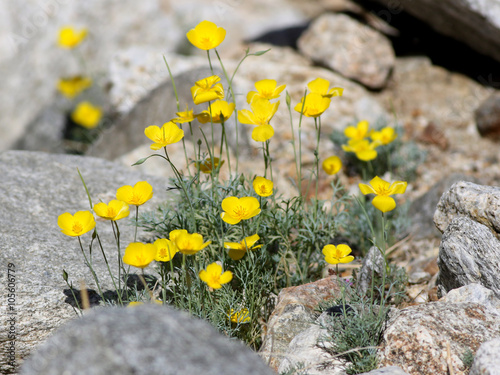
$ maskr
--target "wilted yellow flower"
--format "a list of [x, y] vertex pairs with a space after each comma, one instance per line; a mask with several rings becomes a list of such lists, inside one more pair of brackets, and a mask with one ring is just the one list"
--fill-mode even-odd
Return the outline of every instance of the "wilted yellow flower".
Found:
[[133, 187], [129, 185], [123, 186], [117, 190], [116, 197], [118, 200], [126, 202], [127, 204], [134, 205], [138, 206], [143, 204], [149, 200], [153, 197], [153, 188], [147, 181], [141, 181], [136, 183]]
[[348, 126], [344, 131], [345, 136], [349, 138], [350, 140], [354, 140], [357, 141], [362, 140], [369, 135], [369, 125], [368, 121], [359, 121], [356, 127], [352, 126]]
[[79, 76], [73, 76], [75, 77], [65, 78], [59, 79], [57, 86], [57, 89], [65, 96], [71, 99], [78, 95], [87, 88], [91, 86], [92, 82], [91, 78]]
[[211, 244], [211, 241], [203, 242], [203, 236], [198, 233], [189, 234], [186, 230], [178, 230], [181, 231], [174, 234], [170, 233], [170, 238], [175, 244], [179, 252], [183, 254], [189, 255], [193, 255], [207, 246]]
[[325, 257], [325, 261], [330, 264], [349, 263], [354, 260], [353, 256], [349, 255], [352, 250], [348, 245], [342, 244], [337, 245], [339, 246], [332, 245], [328, 245], [324, 246], [322, 252]]
[[87, 35], [87, 29], [82, 29], [78, 31], [71, 27], [67, 26], [60, 29], [59, 34], [58, 41], [58, 45], [63, 48], [67, 48], [72, 49], [78, 45], [84, 40]]
[[134, 242], [129, 244], [125, 250], [125, 253], [123, 257], [123, 263], [139, 268], [144, 268], [148, 266], [154, 259], [157, 253], [157, 249], [155, 245], [151, 244], [145, 244], [137, 242]]
[[273, 182], [263, 177], [262, 177], [257, 176], [253, 181], [253, 187], [256, 194], [262, 197], [267, 197], [273, 194]]
[[75, 237], [80, 236], [88, 232], [94, 228], [96, 224], [93, 214], [89, 211], [78, 211], [73, 215], [67, 212], [62, 214], [58, 217], [58, 224], [61, 229], [61, 232], [69, 236]]
[[187, 106], [186, 107], [186, 111], [182, 112], [177, 112], [176, 115], [179, 116], [171, 120], [172, 122], [181, 123], [192, 122], [194, 119], [195, 118], [193, 110], [189, 110]]
[[309, 82], [307, 86], [310, 92], [319, 94], [325, 97], [330, 98], [334, 96], [343, 96], [343, 88], [336, 87], [329, 89], [330, 82], [327, 80], [322, 78], [318, 78], [310, 82]]
[[389, 196], [396, 194], [403, 194], [406, 190], [407, 182], [401, 181], [396, 181], [391, 184], [377, 176], [370, 181], [370, 185], [360, 183], [359, 186], [361, 193], [365, 195], [368, 194], [377, 194], [372, 203], [374, 207], [383, 212], [387, 212], [392, 210], [396, 207], [396, 203], [394, 199]]
[[106, 204], [101, 202], [94, 205], [94, 212], [100, 217], [109, 220], [115, 221], [123, 218], [129, 216], [129, 206], [126, 202], [119, 200], [113, 200]]
[[214, 289], [220, 289], [222, 286], [222, 284], [226, 284], [232, 280], [233, 275], [231, 271], [226, 271], [222, 274], [222, 266], [221, 266], [215, 262], [207, 266], [206, 270], [200, 270], [199, 275], [200, 279], [204, 282], [210, 287]]
[[212, 117], [212, 121], [215, 123], [221, 123], [223, 119], [224, 122], [231, 116], [235, 108], [235, 103], [229, 103], [224, 100], [216, 100], [215, 102], [211, 103], [208, 109], [200, 113], [197, 118], [201, 123], [205, 123], [210, 122], [210, 114]]
[[214, 23], [206, 20], [199, 23], [195, 28], [190, 30], [186, 35], [189, 41], [196, 47], [202, 50], [209, 50], [217, 47], [225, 39], [226, 33], [225, 29], [221, 27], [216, 27], [218, 26]]
[[286, 85], [281, 85], [277, 87], [277, 80], [265, 79], [257, 82], [255, 84], [257, 91], [250, 91], [247, 95], [247, 102], [250, 104], [253, 100], [258, 99], [265, 99], [269, 100], [278, 98], [281, 92], [285, 89]]
[[208, 157], [203, 161], [197, 164], [200, 171], [206, 174], [207, 174], [211, 173], [214, 167], [218, 168], [220, 164], [221, 167], [224, 163], [224, 159], [221, 163], [219, 158], [217, 157], [213, 157], [214, 163], [215, 166], [212, 166], [212, 161], [210, 157]]
[[229, 313], [229, 318], [231, 322], [243, 324], [244, 323], [249, 323], [251, 319], [250, 318], [249, 312], [247, 308], [244, 308], [236, 312], [232, 308]]
[[261, 237], [257, 234], [244, 238], [240, 243], [232, 242], [224, 242], [224, 248], [229, 249], [228, 254], [230, 258], [234, 260], [238, 260], [242, 258], [248, 250], [254, 250], [262, 247], [262, 245], [258, 245], [254, 246], [254, 245]]
[[379, 131], [375, 131], [371, 132], [370, 136], [374, 142], [378, 142], [382, 145], [386, 145], [390, 143], [396, 139], [397, 138], [397, 134], [392, 127], [385, 127]]
[[221, 83], [216, 83], [220, 81], [220, 77], [214, 75], [197, 81], [193, 87], [191, 87], [191, 92], [193, 99], [195, 105], [215, 100], [224, 98], [224, 91]]
[[180, 141], [184, 136], [184, 131], [177, 126], [173, 121], [169, 121], [160, 128], [155, 125], [148, 126], [145, 130], [145, 134], [148, 138], [154, 142], [150, 147], [153, 150], [158, 150], [169, 145]]
[[245, 197], [239, 198], [232, 196], [224, 199], [221, 204], [222, 208], [225, 212], [221, 213], [221, 217], [223, 221], [227, 223], [232, 225], [237, 224], [242, 220], [246, 220], [251, 218], [257, 215], [261, 212], [260, 205], [259, 201], [254, 197]]
[[343, 150], [349, 152], [354, 152], [357, 158], [363, 161], [369, 161], [375, 159], [377, 156], [377, 152], [375, 149], [379, 144], [375, 142], [370, 143], [368, 140], [364, 139], [362, 140], [350, 140], [347, 145], [342, 145]]
[[171, 240], [167, 239], [158, 239], [153, 243], [157, 250], [155, 258], [156, 261], [167, 262], [171, 260], [175, 255], [179, 251], [175, 244]]
[[342, 166], [342, 163], [341, 159], [337, 156], [331, 156], [329, 157], [323, 161], [322, 166], [323, 170], [329, 175], [333, 175], [337, 173], [341, 170]]
[[102, 112], [100, 108], [92, 105], [90, 102], [84, 101], [79, 103], [71, 115], [71, 119], [77, 124], [89, 129], [95, 128], [99, 123], [102, 116]]
[[238, 119], [240, 123], [245, 124], [258, 125], [252, 132], [252, 139], [259, 142], [264, 142], [270, 139], [274, 134], [274, 130], [269, 123], [275, 114], [279, 106], [280, 102], [272, 103], [269, 100], [256, 98], [251, 103], [252, 112], [246, 109], [238, 111]]
[[301, 102], [296, 105], [294, 109], [298, 112], [302, 114], [307, 117], [318, 117], [329, 107], [331, 100], [330, 98], [322, 96], [323, 95], [314, 92], [308, 93], [305, 98], [305, 105], [304, 102], [304, 96], [301, 100]]

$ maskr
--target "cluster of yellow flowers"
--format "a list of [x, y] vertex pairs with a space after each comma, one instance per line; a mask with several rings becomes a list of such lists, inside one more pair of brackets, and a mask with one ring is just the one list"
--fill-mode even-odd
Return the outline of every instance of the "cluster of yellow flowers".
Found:
[[374, 160], [377, 156], [376, 148], [379, 146], [386, 145], [394, 141], [397, 137], [397, 135], [392, 127], [385, 127], [379, 131], [370, 130], [368, 121], [359, 121], [356, 127], [352, 126], [347, 127], [344, 132], [345, 136], [349, 139], [347, 145], [342, 145], [343, 150], [349, 152], [354, 152], [356, 156], [359, 160], [366, 161]]
[[[85, 128], [90, 129], [95, 128], [100, 122], [102, 115], [102, 110], [88, 101], [81, 101], [71, 113], [71, 118], [73, 122]], [[92, 81], [90, 77], [79, 75], [60, 78], [57, 84], [57, 88], [59, 92], [69, 99], [73, 99], [87, 89], [92, 86]], [[87, 37], [88, 29], [77, 30], [71, 27], [67, 26], [60, 29], [57, 43], [60, 48], [72, 50], [81, 44], [83, 40]]]

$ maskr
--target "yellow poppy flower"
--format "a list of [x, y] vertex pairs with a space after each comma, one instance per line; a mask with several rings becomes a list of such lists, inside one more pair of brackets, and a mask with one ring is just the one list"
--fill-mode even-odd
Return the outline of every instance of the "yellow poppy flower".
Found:
[[334, 175], [340, 171], [342, 167], [342, 163], [341, 159], [337, 156], [331, 156], [329, 157], [323, 161], [322, 166], [323, 170], [329, 175]]
[[225, 28], [220, 27], [216, 27], [218, 26], [214, 23], [206, 20], [199, 23], [195, 28], [190, 30], [186, 35], [189, 41], [196, 47], [202, 50], [209, 50], [215, 48], [223, 42], [225, 38], [226, 34]]
[[274, 129], [269, 123], [275, 114], [279, 106], [280, 102], [272, 103], [268, 100], [264, 99], [255, 99], [250, 103], [252, 111], [246, 110], [246, 109], [238, 111], [238, 119], [240, 123], [245, 124], [257, 125], [252, 132], [252, 139], [259, 142], [264, 142], [270, 139], [274, 134]]
[[255, 84], [257, 91], [250, 91], [247, 95], [247, 103], [251, 103], [254, 99], [265, 99], [269, 100], [279, 98], [280, 94], [286, 87], [286, 85], [281, 85], [277, 87], [277, 80], [265, 79], [257, 82]]
[[256, 194], [262, 197], [267, 197], [273, 194], [273, 182], [263, 177], [256, 177], [253, 181], [253, 187]]
[[186, 111], [182, 112], [177, 112], [176, 115], [179, 116], [171, 120], [172, 122], [181, 123], [191, 122], [195, 119], [194, 112], [193, 110], [189, 110], [187, 106], [186, 107]]
[[126, 202], [119, 200], [113, 200], [106, 204], [101, 202], [94, 205], [94, 212], [100, 217], [109, 220], [115, 221], [123, 218], [129, 216], [129, 206]]
[[221, 83], [216, 83], [220, 81], [220, 77], [214, 75], [197, 81], [193, 87], [191, 87], [191, 92], [193, 99], [195, 105], [224, 98], [224, 91]]
[[220, 164], [221, 167], [224, 163], [224, 159], [221, 163], [219, 158], [218, 157], [214, 157], [214, 165], [216, 166], [212, 166], [212, 162], [211, 158], [207, 157], [203, 162], [197, 163], [197, 165], [201, 172], [207, 174], [211, 173], [214, 167], [218, 168]]
[[262, 245], [258, 245], [254, 246], [254, 245], [261, 237], [257, 234], [244, 238], [240, 243], [232, 242], [224, 242], [224, 248], [229, 249], [228, 255], [231, 259], [236, 260], [240, 260], [245, 255], [248, 250], [254, 250], [262, 247]]
[[234, 309], [231, 309], [229, 313], [229, 320], [234, 323], [238, 323], [242, 324], [245, 323], [249, 323], [251, 319], [250, 318], [249, 312], [247, 308], [244, 308], [236, 312], [235, 311]]
[[261, 212], [260, 205], [259, 201], [254, 197], [247, 197], [239, 198], [233, 196], [223, 199], [221, 206], [224, 211], [221, 215], [222, 220], [227, 223], [232, 225], [237, 224], [242, 220], [246, 220], [251, 218], [257, 215]]
[[144, 268], [148, 266], [154, 259], [158, 250], [154, 244], [145, 244], [137, 242], [129, 244], [125, 250], [125, 253], [123, 257], [123, 263], [139, 268]]
[[222, 274], [222, 266], [216, 263], [213, 263], [207, 266], [206, 270], [200, 270], [199, 275], [200, 279], [204, 282], [210, 287], [214, 289], [221, 289], [222, 285], [228, 283], [232, 280], [233, 276], [232, 271], [226, 271]]
[[102, 116], [102, 112], [100, 108], [92, 105], [90, 102], [84, 101], [79, 103], [71, 115], [71, 119], [77, 124], [88, 129], [95, 128], [99, 123]]
[[342, 145], [342, 150], [349, 152], [354, 152], [356, 156], [359, 160], [365, 161], [369, 161], [375, 159], [378, 155], [375, 149], [379, 144], [375, 142], [370, 143], [368, 140], [364, 139], [362, 140], [350, 140], [347, 145]]
[[310, 82], [309, 82], [307, 86], [310, 92], [314, 93], [318, 93], [324, 97], [330, 98], [334, 96], [343, 96], [343, 88], [336, 87], [329, 89], [330, 82], [327, 80], [322, 78], [318, 78]]
[[73, 76], [75, 77], [65, 78], [59, 79], [57, 86], [57, 89], [65, 96], [71, 99], [75, 97], [80, 94], [84, 90], [91, 86], [92, 82], [91, 78], [79, 76]]
[[179, 251], [175, 244], [171, 240], [167, 239], [157, 239], [154, 243], [157, 250], [155, 258], [156, 261], [167, 262], [171, 260], [175, 255]]
[[396, 181], [391, 184], [377, 176], [370, 181], [370, 185], [360, 183], [359, 186], [361, 193], [365, 195], [370, 194], [377, 194], [372, 203], [374, 207], [383, 212], [387, 212], [392, 210], [396, 207], [396, 203], [394, 199], [389, 196], [396, 194], [403, 194], [406, 190], [407, 182], [401, 181]]
[[143, 204], [149, 200], [153, 197], [153, 188], [148, 182], [144, 181], [140, 181], [135, 184], [134, 187], [128, 185], [120, 187], [117, 191], [116, 196], [117, 199], [125, 202], [130, 205], [134, 205], [138, 206]]
[[87, 35], [87, 29], [82, 29], [78, 31], [71, 27], [67, 26], [60, 29], [59, 34], [58, 41], [58, 45], [63, 48], [72, 49], [78, 45], [84, 40]]
[[378, 142], [382, 145], [386, 145], [392, 142], [397, 138], [397, 134], [392, 127], [385, 127], [379, 131], [375, 131], [371, 132], [370, 136], [374, 142]]
[[344, 131], [345, 136], [351, 140], [362, 140], [366, 137], [369, 136], [369, 125], [368, 121], [359, 121], [356, 127], [352, 126], [348, 126]]
[[[312, 92], [307, 94], [305, 98], [303, 97], [300, 103], [297, 104], [294, 109], [298, 112], [302, 114], [307, 117], [318, 117], [329, 107], [331, 100], [330, 98], [322, 96], [321, 94]], [[306, 101], [304, 105], [304, 100]]]
[[342, 244], [337, 245], [339, 246], [332, 245], [328, 245], [324, 246], [322, 252], [325, 257], [325, 261], [330, 264], [349, 263], [354, 260], [354, 257], [349, 255], [352, 250], [348, 245]]
[[179, 252], [186, 255], [193, 255], [207, 246], [211, 244], [211, 241], [203, 242], [203, 235], [196, 233], [190, 234], [184, 230], [181, 230], [173, 235], [170, 231], [170, 238], [175, 244]]
[[235, 108], [235, 103], [229, 103], [224, 100], [217, 100], [212, 103], [207, 110], [203, 111], [198, 115], [197, 114], [197, 118], [202, 124], [210, 122], [210, 114], [214, 123], [221, 123], [223, 119], [224, 122], [231, 116]]
[[89, 211], [79, 211], [72, 215], [68, 212], [61, 214], [58, 218], [58, 224], [61, 229], [61, 232], [69, 236], [75, 237], [80, 236], [88, 232], [94, 228], [96, 224], [93, 214]]
[[150, 147], [153, 150], [158, 150], [169, 145], [180, 141], [184, 136], [184, 131], [177, 126], [174, 122], [169, 121], [160, 128], [155, 125], [148, 126], [145, 130], [145, 134], [148, 138], [154, 142]]

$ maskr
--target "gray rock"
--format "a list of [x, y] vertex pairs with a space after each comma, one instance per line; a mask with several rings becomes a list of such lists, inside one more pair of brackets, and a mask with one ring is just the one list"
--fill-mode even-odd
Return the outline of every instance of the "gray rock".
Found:
[[477, 283], [491, 290], [500, 298], [500, 282], [498, 278], [500, 271], [500, 243], [497, 238], [488, 227], [463, 216], [459, 216], [451, 221], [443, 235], [440, 246], [438, 260], [439, 272], [437, 281], [438, 295], [442, 295], [451, 290], [472, 283]]
[[468, 284], [468, 285], [449, 291], [439, 302], [456, 303], [469, 302], [476, 303], [480, 304], [489, 308], [499, 310], [500, 314], [500, 299], [494, 294], [492, 290], [488, 289], [483, 286], [479, 284]]
[[[69, 289], [61, 276], [64, 268], [75, 288], [80, 289], [79, 281], [83, 279], [92, 296], [96, 294], [97, 289], [90, 272], [85, 265], [77, 239], [62, 234], [57, 224], [57, 217], [63, 213], [89, 209], [89, 201], [77, 171], [77, 167], [83, 176], [94, 202], [102, 201], [107, 202], [115, 197], [117, 188], [146, 179], [153, 187], [155, 197], [140, 208], [139, 213], [154, 209], [167, 198], [165, 179], [145, 175], [111, 162], [96, 158], [22, 151], [0, 152], [0, 207], [0, 264], [5, 265], [1, 272], [5, 273], [8, 262], [14, 264], [16, 271], [16, 296], [15, 309], [17, 313], [16, 336], [16, 366], [20, 364], [33, 348], [51, 334], [55, 328], [76, 316], [70, 304], [65, 301], [72, 301], [71, 294], [64, 294]], [[116, 276], [117, 254], [110, 223], [98, 220], [97, 225], [110, 266]], [[113, 289], [102, 254], [94, 246], [93, 265], [104, 292]], [[122, 245], [132, 241], [134, 235], [129, 218], [118, 221], [121, 233]], [[0, 373], [7, 374], [16, 371], [6, 361], [3, 344], [0, 348]], [[81, 237], [85, 249], [90, 243], [90, 233]], [[0, 342], [6, 341], [6, 331], [0, 330]], [[139, 233], [139, 238], [144, 238], [144, 233]]]
[[330, 68], [349, 78], [353, 79], [372, 89], [380, 89], [384, 87], [395, 62], [395, 54], [390, 42], [386, 37], [369, 27], [364, 25], [345, 15], [339, 14], [324, 14], [314, 21], [298, 40], [299, 50], [314, 61]]
[[474, 116], [476, 124], [477, 129], [480, 135], [491, 139], [500, 140], [500, 93], [495, 93], [483, 102], [474, 112]]
[[439, 230], [443, 233], [451, 221], [458, 216], [465, 216], [487, 227], [494, 233], [500, 233], [500, 188], [496, 187], [479, 185], [468, 182], [457, 182], [442, 196], [437, 206], [434, 216], [434, 222]]
[[[482, 343], [497, 337], [500, 331], [500, 316], [497, 310], [492, 310], [482, 305], [474, 303], [456, 303], [436, 302], [407, 307], [391, 315], [384, 332], [382, 345], [379, 352], [380, 366], [398, 366], [411, 375], [458, 373], [466, 370], [462, 360], [463, 353], [468, 349], [476, 351]], [[449, 365], [454, 369], [448, 373]]]
[[409, 13], [418, 18], [439, 32], [466, 44], [476, 51], [500, 61], [500, 3], [495, 0], [464, 0], [460, 1], [446, 0], [441, 1], [425, 0], [402, 0], [398, 1], [386, 0], [376, 0], [387, 6], [387, 10], [378, 15], [388, 21], [402, 11]]
[[376, 246], [372, 246], [364, 258], [362, 265], [358, 273], [357, 284], [357, 288], [361, 295], [365, 295], [371, 287], [372, 278], [372, 274], [374, 273], [379, 276], [382, 276], [385, 268], [385, 261], [380, 251]]
[[475, 179], [472, 178], [459, 173], [455, 173], [442, 179], [431, 187], [430, 190], [423, 195], [412, 202], [408, 214], [411, 219], [411, 228], [410, 230], [414, 239], [421, 239], [430, 237], [439, 238], [440, 234], [433, 221], [433, 218], [436, 211], [436, 208], [442, 195], [451, 188], [453, 184], [459, 181], [468, 181], [475, 182]]
[[74, 374], [97, 375], [118, 374], [127, 375], [174, 374], [178, 375], [207, 374], [219, 375], [240, 373], [245, 374], [274, 374], [256, 354], [236, 340], [231, 340], [217, 332], [206, 322], [195, 319], [184, 313], [165, 306], [145, 305], [132, 308], [105, 308], [86, 315], [81, 319], [75, 320], [60, 329], [31, 355], [20, 371], [21, 375], [53, 375]]
[[469, 375], [497, 375], [500, 368], [500, 356], [498, 355], [500, 352], [500, 337], [497, 337], [482, 344], [477, 351], [475, 355], [474, 361], [472, 365], [470, 370]]
[[409, 374], [397, 366], [389, 366], [374, 370], [373, 370], [369, 372], [361, 374], [362, 375], [409, 375]]

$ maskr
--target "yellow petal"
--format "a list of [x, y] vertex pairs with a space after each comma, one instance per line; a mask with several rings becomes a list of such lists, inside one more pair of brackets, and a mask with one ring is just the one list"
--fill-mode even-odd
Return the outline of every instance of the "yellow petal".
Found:
[[397, 194], [401, 194], [405, 193], [407, 186], [407, 182], [401, 181], [396, 181], [392, 183], [389, 188], [389, 195]]
[[231, 281], [233, 277], [233, 275], [231, 271], [225, 271], [220, 277], [220, 283], [223, 284], [227, 283]]
[[387, 212], [392, 210], [396, 207], [396, 203], [394, 199], [388, 196], [384, 196], [378, 195], [372, 201], [373, 206], [382, 212]]
[[274, 128], [270, 125], [260, 125], [256, 127], [255, 127], [252, 132], [252, 136], [251, 134], [253, 140], [259, 142], [264, 142], [268, 140], [273, 137], [274, 133]]
[[375, 190], [369, 185], [361, 183], [358, 184], [360, 190], [363, 195], [372, 194], [377, 194]]

